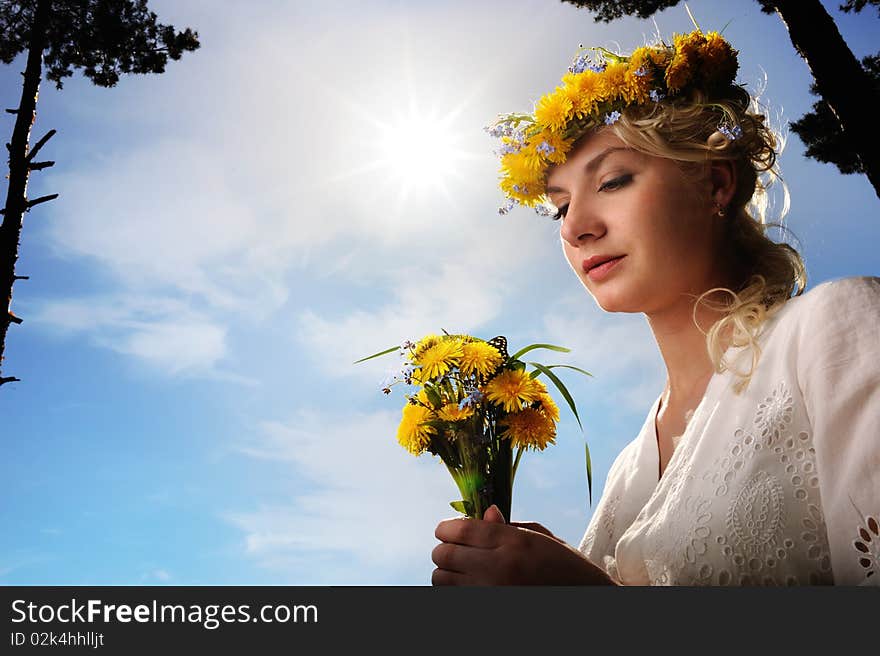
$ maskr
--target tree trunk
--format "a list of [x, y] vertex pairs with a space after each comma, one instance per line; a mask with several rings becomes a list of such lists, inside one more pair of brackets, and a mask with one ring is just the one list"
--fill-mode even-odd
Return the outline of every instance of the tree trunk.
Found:
[[[0, 297], [7, 300], [0, 316], [0, 368], [2, 364], [6, 335], [10, 322], [21, 323], [11, 312], [12, 290], [16, 278], [15, 273], [24, 214], [28, 208], [27, 187], [29, 172], [28, 152], [31, 128], [35, 120], [37, 100], [42, 70], [42, 56], [46, 40], [46, 30], [51, 8], [51, 0], [38, 0], [30, 36], [28, 55], [21, 97], [11, 141], [7, 146], [9, 153], [9, 183], [2, 225], [0, 229]], [[0, 376], [0, 385], [19, 379]]]
[[869, 136], [876, 130], [876, 109], [878, 102], [871, 80], [845, 42], [832, 18], [818, 0], [778, 0], [772, 4], [788, 30], [793, 46], [806, 62], [816, 82], [817, 87], [822, 97], [839, 121], [844, 132], [853, 146], [876, 193], [880, 198], [880, 149], [869, 145], [874, 142]]

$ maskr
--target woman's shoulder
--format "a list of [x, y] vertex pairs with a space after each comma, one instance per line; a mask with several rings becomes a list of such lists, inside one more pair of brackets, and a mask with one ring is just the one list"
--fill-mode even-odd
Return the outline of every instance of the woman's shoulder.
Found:
[[811, 376], [825, 376], [829, 368], [857, 368], [864, 373], [870, 370], [880, 371], [880, 299], [880, 277], [861, 276], [836, 279], [824, 282], [797, 297], [788, 300], [770, 321], [764, 346], [769, 359], [795, 369], [802, 381]]
[[854, 276], [826, 281], [793, 298], [789, 299], [779, 311], [778, 324], [788, 323], [801, 328], [819, 329], [823, 331], [832, 330], [836, 327], [851, 330], [860, 319], [875, 321], [880, 321], [880, 277], [864, 276]]

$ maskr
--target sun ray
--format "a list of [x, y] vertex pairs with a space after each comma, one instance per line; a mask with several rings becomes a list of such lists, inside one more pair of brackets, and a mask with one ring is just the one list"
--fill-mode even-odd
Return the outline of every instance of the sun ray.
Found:
[[[440, 201], [457, 210], [456, 198], [461, 196], [461, 185], [468, 185], [469, 176], [463, 170], [468, 165], [486, 159], [490, 149], [476, 153], [465, 146], [482, 136], [481, 125], [464, 130], [459, 126], [462, 117], [484, 91], [476, 79], [451, 94], [438, 93], [412, 56], [412, 36], [404, 25], [399, 34], [400, 56], [397, 60], [397, 70], [376, 71], [375, 95], [369, 96], [351, 94], [350, 88], [338, 81], [314, 78], [314, 87], [328, 102], [348, 116], [335, 135], [337, 142], [345, 144], [344, 155], [336, 160], [343, 163], [321, 177], [321, 185], [335, 192], [339, 185], [354, 185], [357, 193], [365, 203], [385, 208], [382, 213], [397, 215], [382, 217], [390, 225], [399, 225], [401, 217], [413, 210], [408, 205], [415, 197], [420, 204]], [[443, 97], [454, 99], [449, 105], [440, 105]]]

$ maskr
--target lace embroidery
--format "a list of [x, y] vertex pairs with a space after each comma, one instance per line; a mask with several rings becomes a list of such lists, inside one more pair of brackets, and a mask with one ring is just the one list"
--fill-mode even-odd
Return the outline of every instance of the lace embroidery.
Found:
[[609, 546], [613, 545], [613, 539], [615, 532], [615, 523], [617, 510], [621, 499], [619, 494], [615, 494], [610, 500], [601, 520], [601, 524], [602, 528], [605, 532], [607, 543]]
[[601, 540], [598, 545], [604, 553], [614, 553], [615, 544], [613, 540], [616, 516], [622, 496], [618, 493], [608, 498], [597, 510], [600, 514], [596, 521], [591, 522], [578, 549], [585, 554], [589, 554], [597, 544], [597, 540], [600, 536], [599, 532], [602, 531]]
[[[782, 486], [774, 476], [763, 471], [759, 471], [749, 479], [729, 506], [726, 521], [728, 532], [740, 550], [752, 557], [748, 562], [749, 570], [759, 570], [763, 566], [758, 557], [776, 550], [778, 536], [784, 530]], [[736, 564], [742, 566], [744, 558], [741, 552], [733, 556]]]
[[[715, 536], [716, 547], [733, 567], [717, 569], [718, 584], [776, 584], [773, 573], [779, 562], [791, 557], [794, 551], [814, 563], [807, 578], [813, 584], [831, 582], [831, 565], [826, 526], [819, 504], [815, 454], [809, 433], [801, 431], [796, 435], [790, 434], [794, 403], [788, 386], [782, 381], [758, 404], [751, 430], [737, 429], [731, 442], [702, 478], [714, 487], [714, 497], [720, 501], [733, 490], [737, 493], [730, 499], [724, 519], [728, 535]], [[748, 463], [763, 453], [760, 463], [772, 452], [781, 466], [777, 469]], [[790, 575], [785, 578], [785, 584], [794, 585], [804, 582]], [[754, 473], [741, 485], [736, 482], [746, 470]], [[796, 522], [787, 527], [786, 520]]]
[[[708, 432], [698, 439], [687, 433], [648, 503], [638, 512], [641, 540], [628, 542], [644, 564], [644, 579], [654, 585], [773, 585], [828, 584], [834, 582], [828, 533], [822, 509], [813, 437], [801, 412], [795, 386], [783, 381], [761, 396], [729, 438], [728, 444], [710, 444]], [[872, 582], [880, 580], [880, 519], [876, 516], [862, 520], [852, 543], [861, 569]], [[709, 467], [694, 465], [693, 453], [704, 449], [711, 450]], [[628, 557], [629, 549], [620, 553], [621, 561]]]
[[781, 382], [764, 400], [759, 403], [754, 421], [757, 434], [766, 446], [770, 446], [784, 434], [791, 424], [793, 416], [793, 401], [791, 393], [785, 383]]
[[865, 571], [865, 580], [867, 581], [870, 577], [875, 576], [880, 568], [880, 525], [877, 518], [870, 516], [866, 516], [864, 526], [858, 525], [858, 538], [852, 542], [857, 553], [858, 563]]
[[[801, 534], [801, 538], [804, 543], [809, 545], [806, 552], [808, 558], [817, 561], [818, 570], [823, 573], [829, 574], [831, 570], [831, 559], [826, 539], [827, 531], [823, 515], [820, 508], [813, 504], [808, 504], [809, 517], [804, 517], [801, 522], [802, 526], [805, 530]], [[810, 583], [817, 583], [822, 582], [821, 577], [810, 574]]]
[[[652, 585], [707, 585], [712, 583], [713, 567], [705, 559], [711, 534], [711, 500], [698, 495], [685, 497], [684, 502], [676, 505], [670, 515], [671, 519], [664, 531], [670, 539], [658, 539], [656, 543], [658, 547], [649, 562]], [[690, 572], [690, 579], [684, 581], [682, 575], [686, 572]], [[693, 477], [688, 477], [689, 482], [693, 482]], [[667, 549], [664, 545], [672, 545]]]

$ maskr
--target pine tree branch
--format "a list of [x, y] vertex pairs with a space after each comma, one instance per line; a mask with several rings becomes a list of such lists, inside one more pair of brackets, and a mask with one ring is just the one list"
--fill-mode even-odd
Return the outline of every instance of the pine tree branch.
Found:
[[28, 153], [26, 159], [29, 163], [42, 147], [50, 138], [56, 134], [56, 129], [51, 129], [48, 133], [41, 138]]
[[40, 197], [31, 201], [28, 201], [26, 207], [26, 211], [29, 211], [33, 206], [56, 199], [60, 195], [56, 193], [57, 194], [53, 194]]
[[55, 162], [53, 161], [42, 161], [44, 162], [29, 163], [28, 168], [33, 171], [36, 170], [41, 170], [49, 167], [54, 166]]
[[1, 386], [6, 383], [15, 382], [21, 382], [19, 378], [13, 377], [0, 377], [0, 386]]
[[21, 318], [15, 315], [10, 311], [8, 314], [8, 321], [11, 323], [20, 324], [24, 321]]

